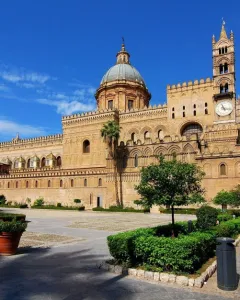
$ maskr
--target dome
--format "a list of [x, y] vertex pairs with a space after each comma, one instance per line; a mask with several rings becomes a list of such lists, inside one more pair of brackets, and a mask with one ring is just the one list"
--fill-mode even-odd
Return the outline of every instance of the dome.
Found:
[[124, 63], [122, 64], [117, 64], [110, 68], [103, 77], [101, 81], [101, 84], [107, 83], [112, 81], [121, 80], [127, 80], [137, 82], [145, 86], [145, 84], [144, 80], [136, 68], [129, 64]]

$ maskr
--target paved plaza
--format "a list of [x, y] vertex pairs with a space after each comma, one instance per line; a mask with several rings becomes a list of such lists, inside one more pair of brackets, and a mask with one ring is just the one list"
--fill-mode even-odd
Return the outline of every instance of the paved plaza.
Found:
[[[124, 213], [86, 212], [70, 211], [36, 210], [29, 209], [25, 210], [13, 209], [7, 211], [26, 213], [27, 218], [30, 222], [27, 229], [22, 238], [18, 254], [14, 256], [0, 258], [0, 300], [7, 300], [83, 300], [113, 299], [153, 300], [157, 299], [166, 300], [184, 299], [191, 300], [209, 299], [213, 300], [240, 299], [240, 290], [233, 292], [226, 292], [218, 290], [216, 286], [216, 275], [201, 289], [180, 288], [170, 284], [155, 283], [138, 280], [125, 276], [109, 273], [101, 269], [101, 263], [110, 257], [106, 242], [106, 237], [114, 233], [131, 229], [168, 223], [171, 215]], [[195, 219], [191, 216], [177, 215], [175, 219], [180, 220]], [[238, 271], [240, 272], [240, 260], [238, 260]], [[240, 255], [238, 247], [238, 259]]]

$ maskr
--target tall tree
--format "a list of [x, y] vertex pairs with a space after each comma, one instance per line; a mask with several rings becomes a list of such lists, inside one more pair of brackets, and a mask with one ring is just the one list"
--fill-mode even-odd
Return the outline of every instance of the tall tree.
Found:
[[175, 221], [174, 216], [174, 207], [177, 206], [186, 205], [204, 201], [203, 195], [204, 191], [201, 186], [201, 181], [204, 175], [200, 168], [194, 164], [184, 163], [176, 160], [175, 158], [171, 161], [165, 161], [163, 156], [159, 156], [159, 163], [155, 165], [151, 165], [141, 169], [141, 181], [139, 185], [135, 187], [138, 192], [141, 196], [141, 204], [146, 207], [152, 207], [152, 205], [170, 205], [172, 212], [172, 216], [173, 236], [174, 234], [174, 225]]
[[101, 130], [101, 135], [108, 146], [109, 155], [113, 162], [114, 174], [115, 188], [115, 192], [116, 202], [117, 206], [120, 206], [119, 196], [118, 189], [117, 170], [117, 149], [118, 141], [120, 134], [120, 127], [118, 123], [114, 120], [110, 121], [109, 121], [104, 124]]
[[213, 203], [218, 205], [222, 205], [222, 212], [225, 209], [227, 209], [227, 205], [234, 206], [235, 202], [236, 204], [237, 197], [237, 193], [240, 192], [239, 187], [237, 190], [237, 188], [233, 191], [228, 191], [222, 190], [219, 192], [217, 194], [214, 198], [213, 201]]

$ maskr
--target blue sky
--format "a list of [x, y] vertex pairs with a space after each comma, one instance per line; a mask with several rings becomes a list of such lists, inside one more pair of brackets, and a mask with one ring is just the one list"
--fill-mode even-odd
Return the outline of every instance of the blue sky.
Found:
[[1, 106], [0, 117], [0, 141], [12, 139], [18, 131], [23, 138], [57, 133], [61, 133], [61, 116], [95, 109], [94, 93], [100, 82], [103, 75], [115, 62], [115, 56], [121, 45], [121, 36], [125, 37], [126, 47], [131, 55], [131, 62], [141, 73], [152, 95], [151, 104], [157, 104], [166, 102], [166, 85], [208, 77], [212, 77], [212, 63], [211, 40], [213, 33], [218, 39], [220, 32], [222, 17], [224, 17], [228, 34], [232, 28], [235, 34], [236, 62], [237, 77], [240, 70], [238, 59], [240, 59], [240, 20], [239, 16], [240, 2], [235, 0], [222, 1], [156, 0], [143, 1], [139, 0], [123, 0], [119, 1], [107, 0], [43, 0], [39, 1], [21, 0], [0, 1], [0, 102]]

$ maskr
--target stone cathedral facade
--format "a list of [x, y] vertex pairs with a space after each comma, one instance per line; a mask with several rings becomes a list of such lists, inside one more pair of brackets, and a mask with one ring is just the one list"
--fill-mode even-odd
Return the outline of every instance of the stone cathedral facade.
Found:
[[110, 120], [115, 120], [120, 124], [121, 132], [118, 149], [118, 182], [119, 194], [125, 206], [134, 206], [132, 201], [139, 198], [134, 187], [140, 181], [140, 168], [156, 162], [156, 155], [164, 154], [167, 160], [175, 156], [180, 160], [187, 162], [193, 162], [201, 166], [206, 174], [202, 184], [206, 190], [206, 197], [209, 201], [222, 189], [228, 190], [240, 182], [240, 101], [236, 99], [234, 33], [227, 34], [223, 23], [219, 40], [212, 38], [213, 74], [212, 78], [196, 80], [167, 86], [167, 104], [155, 106], [149, 106], [151, 96], [141, 75], [130, 63], [130, 56], [123, 43], [121, 50], [117, 54], [116, 64], [106, 72], [96, 92], [97, 110], [92, 112], [62, 117], [62, 133], [57, 135], [26, 139], [22, 139], [18, 136], [10, 142], [0, 143], [0, 194], [4, 194], [9, 201], [24, 202], [28, 196], [33, 201], [40, 196], [44, 197], [45, 203], [54, 204], [60, 202], [64, 205], [73, 205], [73, 198], [80, 198], [87, 209], [99, 206], [107, 207], [115, 203], [113, 163], [108, 157], [107, 147], [100, 135], [100, 131], [104, 123]]

